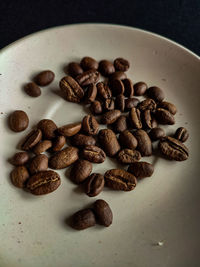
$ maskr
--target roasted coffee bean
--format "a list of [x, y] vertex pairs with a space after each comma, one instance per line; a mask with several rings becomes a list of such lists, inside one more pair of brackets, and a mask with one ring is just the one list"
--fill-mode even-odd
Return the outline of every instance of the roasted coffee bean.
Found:
[[21, 146], [22, 149], [25, 150], [29, 150], [33, 147], [38, 143], [41, 141], [42, 137], [42, 131], [39, 129], [35, 129], [37, 130], [32, 130], [26, 137], [24, 141]]
[[15, 154], [10, 161], [10, 163], [14, 165], [14, 166], [18, 166], [23, 165], [28, 162], [29, 158], [29, 156], [27, 152], [19, 152]]
[[109, 84], [112, 91], [113, 96], [117, 96], [119, 94], [124, 94], [125, 89], [124, 86], [123, 82], [120, 80], [114, 79], [116, 80], [111, 80]]
[[187, 140], [189, 136], [189, 134], [186, 128], [182, 127], [179, 127], [176, 131], [174, 135], [174, 139], [175, 138], [183, 143], [186, 141], [187, 141]]
[[141, 155], [139, 151], [130, 149], [124, 149], [122, 150], [118, 153], [117, 158], [118, 161], [123, 164], [131, 164], [131, 163], [139, 161], [141, 159]]
[[11, 173], [11, 180], [14, 186], [15, 185], [17, 187], [21, 188], [25, 187], [25, 185], [29, 177], [29, 174], [27, 168], [24, 166], [18, 166], [14, 168]]
[[161, 102], [157, 105], [159, 106], [157, 107], [162, 108], [169, 111], [171, 114], [175, 115], [177, 113], [177, 109], [175, 105], [171, 103], [164, 101]]
[[104, 184], [104, 176], [98, 173], [94, 173], [90, 175], [87, 179], [85, 183], [85, 192], [88, 196], [92, 197], [96, 196], [103, 190]]
[[82, 58], [82, 59], [80, 63], [81, 67], [86, 71], [86, 70], [95, 69], [97, 70], [99, 65], [97, 61], [94, 59], [90, 57], [86, 57]]
[[81, 183], [91, 174], [92, 170], [92, 163], [86, 160], [81, 160], [83, 159], [76, 161], [73, 166], [70, 173], [70, 177], [73, 182], [77, 184], [79, 184]]
[[78, 149], [75, 147], [67, 147], [53, 155], [49, 160], [49, 167], [53, 169], [62, 169], [67, 167], [75, 162], [79, 158], [78, 153]]
[[38, 172], [47, 170], [48, 168], [48, 157], [46, 156], [47, 155], [42, 154], [38, 155], [33, 158], [32, 159], [29, 166], [29, 170], [31, 174], [34, 174]]
[[51, 120], [49, 119], [44, 119], [38, 122], [40, 123], [37, 124], [37, 128], [41, 130], [42, 132], [43, 139], [53, 139], [55, 136], [55, 132], [57, 128], [56, 124]]
[[163, 100], [165, 97], [165, 95], [162, 89], [158, 87], [154, 86], [152, 87], [150, 87], [147, 91], [148, 96], [153, 99], [157, 102], [159, 102], [163, 101]]
[[103, 83], [104, 82], [99, 82], [97, 85], [97, 92], [98, 96], [102, 99], [107, 99], [112, 97], [112, 93], [110, 89], [107, 84]]
[[30, 96], [33, 97], [37, 97], [41, 95], [41, 90], [39, 86], [35, 83], [33, 82], [29, 82], [31, 83], [26, 84], [24, 88], [25, 92]]
[[113, 111], [109, 111], [103, 114], [101, 119], [101, 123], [104, 124], [108, 124], [106, 125], [114, 123], [120, 116], [121, 115], [121, 111], [119, 110], [111, 110]]
[[83, 158], [86, 159], [91, 162], [96, 163], [101, 163], [105, 161], [106, 157], [106, 155], [104, 151], [100, 148], [96, 146], [90, 145], [91, 146], [87, 146], [83, 149], [82, 154]]
[[142, 123], [140, 115], [140, 110], [136, 108], [133, 107], [130, 111], [129, 114], [129, 118], [130, 122], [134, 128], [139, 129], [143, 128], [142, 127]]
[[187, 159], [189, 155], [189, 153], [188, 149], [183, 143], [176, 139], [168, 136], [167, 137], [163, 137], [160, 141], [158, 147], [161, 152], [166, 158], [171, 160], [182, 161]]
[[134, 131], [134, 135], [138, 142], [137, 148], [143, 157], [144, 156], [151, 156], [152, 154], [152, 145], [151, 140], [148, 135], [145, 131], [140, 129], [135, 132]]
[[135, 98], [127, 98], [129, 99], [125, 99], [125, 111], [130, 111], [133, 107], [137, 107], [137, 106], [139, 103], [140, 102], [139, 99]]
[[136, 187], [137, 181], [134, 175], [124, 170], [120, 169], [113, 169], [106, 171], [106, 172], [104, 176], [106, 185], [111, 188], [115, 190], [130, 191], [134, 189]]
[[90, 106], [90, 110], [94, 115], [98, 115], [102, 113], [102, 107], [101, 102], [96, 100], [97, 101], [92, 102]]
[[115, 105], [116, 109], [117, 109], [123, 112], [125, 108], [125, 99], [124, 95], [120, 94], [121, 95], [117, 95], [115, 101]]
[[82, 147], [87, 146], [94, 145], [96, 144], [96, 140], [91, 136], [89, 136], [82, 134], [77, 134], [71, 138], [73, 139], [71, 140], [73, 145], [75, 146]]
[[114, 132], [116, 133], [120, 133], [126, 130], [127, 128], [127, 120], [126, 116], [120, 116], [114, 123], [112, 126]]
[[109, 80], [110, 82], [117, 79], [119, 80], [123, 80], [127, 78], [126, 74], [124, 72], [120, 71], [117, 71], [113, 73], [109, 78]]
[[111, 225], [113, 220], [113, 214], [111, 209], [107, 202], [101, 199], [97, 200], [96, 200], [94, 204], [94, 211], [96, 216], [99, 223], [107, 227]]
[[115, 69], [113, 63], [107, 60], [103, 60], [99, 62], [99, 71], [102, 75], [107, 77], [108, 76], [109, 76], [115, 72]]
[[84, 117], [82, 121], [82, 129], [86, 134], [91, 135], [95, 135], [97, 134], [99, 129], [99, 125], [97, 121], [94, 116], [90, 115], [88, 115]]
[[73, 77], [74, 78], [80, 74], [84, 73], [83, 72], [83, 70], [80, 65], [81, 64], [74, 62], [70, 62], [72, 63], [69, 63], [68, 67], [68, 71], [69, 75]]
[[149, 129], [152, 129], [154, 125], [154, 121], [150, 110], [148, 109], [144, 111], [143, 112], [142, 114], [143, 128]]
[[51, 140], [44, 140], [34, 146], [33, 150], [34, 154], [38, 155], [44, 152], [50, 148], [52, 147], [52, 143]]
[[[60, 81], [59, 85], [61, 90], [64, 94], [67, 101], [78, 103], [80, 102], [84, 95], [84, 91], [83, 90], [80, 86], [76, 81], [75, 79], [74, 79], [70, 76], [64, 76]], [[79, 75], [77, 76], [78, 78], [79, 76]], [[79, 74], [81, 75], [83, 74]]]
[[82, 86], [88, 86], [90, 84], [97, 83], [100, 77], [100, 73], [96, 70], [92, 70], [94, 69], [90, 70], [84, 72], [76, 77], [76, 81]]
[[107, 156], [108, 156], [112, 157], [116, 155], [120, 149], [120, 146], [117, 139], [115, 134], [112, 130], [108, 129], [102, 129], [104, 130], [100, 130], [98, 137], [99, 137], [99, 141], [105, 152]]
[[175, 124], [175, 120], [174, 117], [169, 111], [162, 108], [158, 108], [156, 111], [155, 115], [156, 117], [156, 121], [157, 119], [158, 123], [165, 125], [168, 124], [166, 125], [171, 125]]
[[46, 71], [43, 71], [38, 74], [36, 75], [38, 76], [35, 76], [34, 80], [37, 85], [41, 86], [45, 86], [50, 84], [54, 79], [55, 75], [52, 71], [48, 70], [44, 70]]
[[23, 131], [28, 127], [29, 123], [29, 119], [27, 115], [24, 111], [20, 110], [18, 110], [14, 111], [14, 112], [10, 114], [9, 119], [9, 125], [11, 130], [15, 132], [19, 132]]
[[64, 136], [58, 136], [53, 140], [52, 149], [55, 153], [56, 152], [61, 150], [64, 146], [66, 142], [66, 140]]
[[161, 128], [156, 127], [156, 128], [151, 129], [151, 131], [149, 133], [149, 137], [150, 137], [152, 141], [156, 141], [160, 139], [165, 136], [165, 131]]
[[128, 172], [132, 173], [133, 174], [134, 174], [137, 179], [140, 179], [152, 176], [152, 175], [154, 171], [154, 166], [151, 164], [146, 162], [142, 162], [142, 161], [140, 162], [135, 162], [131, 164], [128, 168]]
[[149, 110], [153, 112], [156, 110], [156, 104], [154, 100], [149, 98], [146, 99], [139, 103], [138, 108], [141, 110], [139, 111], [144, 111], [148, 109]]
[[37, 195], [41, 195], [50, 193], [54, 191], [60, 186], [61, 182], [61, 180], [59, 174], [51, 170], [46, 170], [48, 171], [42, 171], [37, 173], [30, 177], [30, 178], [27, 183], [27, 188], [32, 194]]
[[84, 97], [84, 102], [87, 104], [89, 104], [95, 101], [97, 93], [97, 88], [95, 84], [90, 84], [88, 87], [88, 88]]
[[122, 147], [132, 149], [134, 150], [137, 146], [137, 142], [138, 144], [137, 140], [130, 131], [126, 130], [124, 132], [120, 133], [119, 138], [120, 143]]
[[57, 131], [60, 135], [62, 135], [66, 137], [70, 137], [76, 134], [80, 131], [82, 126], [81, 121], [80, 123], [78, 122], [79, 123], [74, 123], [68, 124], [58, 128]]
[[130, 65], [129, 61], [123, 58], [116, 58], [114, 61], [114, 65], [116, 70], [121, 71], [127, 71], [129, 69]]
[[114, 102], [113, 98], [108, 98], [104, 100], [104, 109], [105, 111], [109, 111], [114, 110], [115, 106], [115, 102]]
[[124, 95], [127, 97], [132, 97], [134, 94], [134, 89], [132, 81], [129, 79], [127, 78], [123, 80], [123, 83], [125, 88]]
[[81, 210], [75, 213], [72, 218], [71, 227], [77, 230], [83, 230], [90, 227], [94, 226], [96, 223], [95, 215], [91, 209], [83, 209], [85, 210]]
[[147, 84], [143, 82], [139, 82], [135, 84], [134, 85], [134, 94], [137, 96], [141, 96], [145, 94], [147, 89]]

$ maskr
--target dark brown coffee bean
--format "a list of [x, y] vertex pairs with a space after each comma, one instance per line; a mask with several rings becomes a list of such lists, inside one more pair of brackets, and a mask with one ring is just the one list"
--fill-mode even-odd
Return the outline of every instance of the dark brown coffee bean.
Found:
[[113, 111], [109, 111], [103, 114], [101, 119], [101, 123], [104, 124], [108, 124], [106, 125], [114, 123], [120, 116], [121, 115], [121, 111], [119, 110], [111, 110]]
[[143, 82], [139, 82], [135, 84], [134, 85], [134, 92], [136, 96], [141, 96], [145, 94], [147, 89], [147, 84]]
[[9, 119], [9, 125], [11, 130], [15, 132], [19, 132], [23, 131], [28, 127], [29, 123], [29, 119], [27, 115], [24, 111], [20, 110], [18, 110], [14, 111], [14, 112], [10, 114]]
[[114, 79], [116, 80], [111, 80], [109, 84], [112, 91], [113, 96], [116, 96], [120, 94], [124, 94], [125, 89], [124, 86], [123, 82], [120, 80]]
[[76, 135], [72, 137], [72, 144], [75, 146], [82, 147], [87, 146], [94, 145], [96, 144], [96, 140], [91, 136], [88, 136], [83, 134], [76, 134]]
[[179, 127], [176, 131], [174, 135], [174, 139], [175, 138], [183, 143], [186, 141], [187, 141], [187, 140], [189, 136], [189, 134], [186, 128], [182, 127]]
[[52, 143], [51, 140], [44, 140], [34, 146], [33, 150], [34, 154], [38, 155], [44, 152], [50, 148], [52, 147]]
[[114, 123], [112, 126], [114, 132], [116, 133], [120, 133], [126, 130], [127, 128], [127, 120], [126, 116], [120, 116]]
[[164, 100], [165, 96], [165, 95], [162, 89], [158, 87], [154, 86], [152, 87], [150, 87], [147, 91], [148, 96], [156, 101], [156, 102], [160, 102]]
[[42, 137], [42, 131], [39, 129], [35, 129], [37, 130], [32, 130], [26, 137], [24, 141], [21, 146], [22, 149], [25, 150], [29, 150], [33, 147], [38, 143], [41, 141]]
[[134, 150], [137, 146], [137, 142], [138, 144], [137, 140], [130, 131], [126, 130], [124, 132], [120, 133], [119, 138], [120, 143], [122, 147], [132, 149]]
[[29, 174], [27, 168], [24, 166], [18, 166], [14, 168], [11, 173], [11, 180], [14, 186], [15, 185], [17, 187], [21, 188], [25, 187], [25, 183], [26, 183], [29, 177]]
[[142, 127], [142, 123], [140, 115], [140, 110], [136, 108], [132, 108], [129, 113], [129, 118], [130, 122], [134, 128], [139, 129], [143, 128]]
[[97, 70], [99, 65], [97, 61], [94, 59], [90, 57], [86, 57], [82, 58], [82, 59], [80, 63], [81, 67], [86, 71], [91, 69], [95, 69]]
[[49, 167], [53, 169], [62, 169], [67, 167], [75, 162], [79, 158], [78, 153], [78, 149], [75, 147], [67, 147], [53, 155], [49, 160]]
[[141, 159], [141, 155], [139, 151], [130, 149], [124, 149], [122, 150], [118, 153], [117, 158], [118, 161], [123, 164], [131, 164], [131, 163], [139, 161]]
[[80, 160], [76, 161], [71, 170], [70, 175], [71, 180], [75, 183], [78, 184], [82, 183], [91, 173], [92, 171], [92, 163], [86, 160]]
[[158, 108], [156, 111], [155, 115], [156, 117], [156, 121], [157, 119], [158, 123], [165, 125], [168, 124], [166, 125], [171, 125], [175, 124], [175, 119], [174, 117], [169, 111], [162, 108]]
[[97, 121], [94, 116], [90, 115], [88, 115], [84, 117], [82, 121], [82, 129], [86, 134], [91, 135], [95, 135], [97, 134], [99, 129], [99, 125]]
[[171, 160], [182, 161], [187, 159], [189, 155], [189, 153], [188, 149], [183, 143], [176, 139], [168, 136], [167, 137], [163, 137], [160, 141], [158, 147], [161, 152], [167, 159]]
[[156, 128], [151, 129], [151, 131], [149, 133], [149, 137], [150, 137], [152, 141], [156, 141], [160, 139], [165, 136], [165, 131], [161, 128], [156, 127]]
[[10, 163], [14, 165], [14, 166], [18, 166], [23, 165], [28, 162], [29, 158], [29, 156], [27, 152], [19, 152], [15, 154], [10, 161]]
[[62, 135], [66, 137], [70, 137], [76, 134], [80, 131], [82, 126], [81, 121], [80, 123], [78, 122], [79, 123], [74, 123], [68, 124], [58, 128], [57, 131], [60, 135]]
[[90, 145], [91, 146], [87, 146], [83, 149], [82, 154], [83, 158], [86, 159], [91, 162], [96, 163], [101, 163], [105, 161], [106, 157], [106, 155], [104, 151], [100, 148], [96, 146]]
[[[83, 90], [80, 86], [76, 81], [75, 79], [74, 79], [70, 76], [64, 76], [60, 81], [59, 85], [61, 90], [64, 94], [67, 101], [78, 103], [80, 103], [84, 95], [84, 91]], [[77, 78], [79, 76], [78, 74]], [[82, 75], [81, 73], [80, 75]]]
[[107, 99], [112, 97], [112, 93], [109, 87], [105, 83], [101, 82], [100, 81], [97, 85], [97, 90], [98, 96], [102, 99]]
[[97, 83], [100, 77], [100, 73], [96, 70], [92, 70], [94, 69], [90, 70], [84, 72], [76, 77], [76, 81], [82, 86], [89, 86], [87, 85], [92, 84]]
[[66, 142], [66, 140], [64, 136], [58, 136], [53, 140], [52, 149], [55, 153], [56, 152], [61, 150], [64, 146]]
[[99, 71], [102, 75], [107, 77], [108, 76], [109, 76], [115, 72], [115, 69], [113, 63], [109, 62], [111, 61], [105, 60], [103, 60], [99, 62]]
[[94, 115], [98, 115], [102, 113], [102, 107], [101, 102], [96, 100], [97, 101], [92, 102], [90, 106], [90, 110]]
[[111, 225], [113, 220], [113, 214], [111, 209], [107, 202], [101, 199], [97, 200], [96, 200], [94, 204], [94, 211], [96, 216], [99, 223], [107, 227]]
[[163, 101], [159, 103], [158, 107], [161, 108], [168, 110], [171, 114], [175, 115], [177, 113], [177, 109], [175, 105], [171, 103], [164, 101]]
[[148, 109], [144, 111], [143, 112], [142, 114], [143, 128], [148, 129], [152, 129], [155, 123], [150, 110]]
[[72, 228], [76, 229], [77, 230], [83, 230], [93, 226], [97, 223], [96, 222], [95, 216], [92, 210], [90, 209], [85, 209], [77, 212], [73, 215], [71, 224]]
[[55, 75], [52, 71], [48, 70], [47, 70], [40, 72], [34, 79], [35, 83], [40, 86], [45, 86], [50, 84], [54, 79]]
[[129, 61], [123, 58], [116, 58], [114, 61], [114, 65], [116, 70], [121, 71], [127, 71], [129, 69], [130, 65]]
[[94, 173], [90, 175], [87, 179], [85, 183], [85, 192], [88, 196], [92, 197], [96, 196], [103, 190], [104, 184], [104, 176], [98, 173]]
[[84, 102], [87, 104], [89, 104], [95, 101], [97, 93], [97, 88], [95, 84], [91, 84], [89, 85], [84, 97]]
[[125, 108], [125, 99], [124, 95], [120, 94], [121, 95], [117, 95], [115, 101], [115, 105], [116, 109], [117, 109], [123, 112]]
[[37, 97], [41, 95], [41, 91], [40, 87], [35, 84], [37, 83], [31, 82], [27, 84], [26, 84], [24, 88], [25, 92], [30, 96], [33, 97]]
[[152, 175], [154, 171], [154, 166], [151, 164], [146, 162], [142, 162], [142, 161], [140, 162], [135, 162], [131, 164], [128, 168], [128, 172], [132, 173], [133, 174], [134, 174], [137, 179], [140, 179], [152, 176]]
[[98, 137], [99, 137], [99, 141], [106, 154], [107, 155], [111, 157], [115, 156], [118, 152], [120, 150], [120, 146], [117, 139], [115, 134], [112, 130], [108, 129], [102, 129], [104, 130], [100, 130]]
[[120, 169], [111, 169], [106, 172], [104, 176], [106, 185], [111, 188], [115, 190], [130, 191], [134, 189], [136, 187], [137, 181], [134, 175], [124, 170]]
[[51, 170], [46, 170], [48, 171], [42, 171], [37, 173], [30, 177], [30, 178], [27, 183], [27, 188], [32, 194], [37, 195], [41, 195], [50, 193], [54, 191], [60, 186], [61, 182], [61, 180], [59, 174]]
[[143, 157], [144, 156], [151, 156], [152, 154], [152, 145], [151, 140], [148, 135], [145, 131], [140, 129], [135, 132], [134, 131], [134, 136], [135, 136], [138, 142], [137, 148]]
[[115, 102], [114, 102], [113, 98], [107, 98], [109, 99], [105, 99], [103, 105], [104, 103], [104, 109], [105, 111], [109, 111], [114, 110], [115, 106]]
[[120, 71], [117, 71], [113, 73], [109, 78], [109, 80], [110, 82], [117, 79], [119, 80], [123, 80], [127, 78], [126, 74], [124, 72]]
[[125, 88], [124, 95], [127, 97], [132, 97], [134, 94], [134, 89], [133, 84], [131, 80], [127, 78], [128, 79], [124, 79], [123, 82]]
[[44, 119], [40, 121], [39, 122], [36, 127], [42, 131], [42, 134], [43, 138], [48, 139], [53, 139], [55, 136], [55, 131], [57, 128], [56, 124], [51, 120], [49, 119]]
[[139, 99], [135, 98], [127, 98], [129, 99], [125, 99], [125, 111], [130, 111], [133, 107], [137, 107], [137, 106], [139, 103], [140, 102]]
[[42, 154], [38, 155], [32, 158], [32, 159], [29, 166], [29, 170], [31, 174], [34, 174], [38, 172], [47, 170], [48, 168], [48, 157], [46, 155]]
[[84, 73], [83, 72], [83, 70], [80, 65], [81, 64], [74, 62], [70, 62], [72, 63], [69, 63], [68, 67], [68, 71], [69, 75], [73, 77], [74, 78], [80, 74]]
[[138, 104], [138, 109], [139, 107], [140, 111], [144, 111], [148, 109], [149, 110], [153, 112], [156, 110], [156, 104], [154, 100], [149, 98], [148, 98], [144, 100]]

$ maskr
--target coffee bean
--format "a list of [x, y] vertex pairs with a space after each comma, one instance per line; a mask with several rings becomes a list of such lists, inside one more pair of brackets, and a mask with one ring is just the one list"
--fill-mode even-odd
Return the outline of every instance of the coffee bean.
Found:
[[97, 200], [96, 200], [94, 204], [94, 211], [96, 216], [99, 223], [107, 227], [111, 225], [113, 220], [113, 214], [111, 209], [107, 202], [101, 199]]
[[54, 79], [55, 75], [52, 71], [48, 70], [47, 70], [40, 72], [34, 79], [35, 83], [40, 86], [45, 86], [50, 84]]
[[120, 116], [121, 115], [121, 111], [119, 110], [111, 110], [113, 111], [109, 111], [103, 114], [101, 119], [101, 123], [104, 124], [108, 124], [106, 125], [114, 123]]
[[125, 99], [125, 111], [130, 111], [133, 107], [137, 107], [137, 106], [139, 103], [140, 102], [139, 99], [135, 98], [127, 98], [129, 99]]
[[57, 131], [60, 135], [62, 135], [66, 137], [70, 137], [76, 134], [81, 130], [82, 124], [78, 122], [79, 123], [74, 123], [68, 124], [58, 128]]
[[108, 76], [109, 76], [115, 72], [115, 70], [114, 66], [110, 61], [106, 60], [103, 60], [99, 62], [99, 71], [102, 75], [107, 77]]
[[15, 154], [10, 161], [10, 163], [14, 165], [14, 166], [18, 166], [23, 165], [28, 162], [29, 158], [29, 156], [27, 152], [19, 152]]
[[11, 180], [14, 186], [21, 188], [25, 187], [25, 185], [29, 177], [29, 174], [27, 168], [24, 166], [18, 166], [14, 168], [11, 173]]
[[152, 141], [156, 141], [160, 139], [165, 136], [165, 131], [161, 128], [156, 127], [156, 128], [151, 129], [151, 131], [149, 133], [149, 137], [150, 137]]
[[116, 109], [117, 109], [123, 112], [125, 108], [125, 99], [124, 95], [120, 94], [121, 95], [117, 95], [115, 101], [115, 105]]
[[85, 183], [85, 192], [89, 197], [93, 197], [98, 195], [103, 189], [104, 185], [104, 176], [98, 173], [94, 173], [90, 175], [87, 179]]
[[95, 135], [97, 134], [99, 129], [99, 125], [97, 121], [94, 116], [90, 115], [88, 115], [84, 117], [82, 121], [82, 129], [86, 134], [91, 135]]
[[10, 114], [9, 119], [9, 125], [11, 130], [15, 132], [19, 132], [23, 131], [28, 127], [29, 123], [29, 119], [27, 115], [24, 111], [20, 110], [18, 110], [14, 111], [14, 112]]
[[73, 215], [71, 224], [72, 228], [76, 229], [77, 230], [83, 230], [93, 226], [97, 223], [96, 222], [95, 216], [92, 210], [90, 209], [85, 209], [77, 212]]
[[135, 84], [134, 85], [134, 92], [136, 96], [141, 96], [145, 94], [147, 89], [147, 84], [143, 82], [139, 82]]
[[48, 157], [46, 155], [42, 154], [41, 154], [39, 155], [38, 155], [33, 158], [32, 159], [29, 166], [29, 170], [31, 174], [33, 174], [37, 173], [41, 171], [44, 171], [48, 169]]
[[137, 179], [140, 179], [152, 176], [152, 175], [154, 171], [154, 166], [151, 164], [146, 162], [142, 162], [143, 161], [139, 162], [135, 162], [131, 164], [128, 168], [128, 172], [129, 172], [135, 175]]
[[86, 70], [95, 69], [97, 70], [99, 65], [97, 61], [94, 59], [90, 57], [86, 57], [82, 58], [82, 59], [80, 63], [81, 67], [86, 71]]
[[134, 94], [134, 89], [132, 81], [129, 79], [127, 78], [123, 80], [123, 83], [125, 88], [124, 95], [127, 97], [132, 97]]
[[27, 188], [32, 194], [37, 195], [41, 195], [50, 193], [54, 191], [60, 186], [61, 182], [61, 180], [59, 174], [51, 170], [45, 170], [47, 171], [42, 171], [37, 173], [30, 177], [30, 178], [27, 183]]
[[114, 61], [114, 65], [116, 70], [121, 71], [127, 71], [129, 69], [130, 65], [129, 61], [123, 58], [116, 58]]
[[130, 149], [124, 149], [122, 150], [118, 153], [117, 158], [118, 161], [123, 164], [131, 164], [131, 163], [139, 161], [141, 159], [141, 155], [139, 151]]
[[158, 108], [156, 111], [155, 115], [158, 122], [159, 123], [164, 125], [168, 124], [166, 125], [171, 125], [175, 124], [175, 120], [174, 117], [169, 111], [162, 108]]
[[148, 109], [149, 110], [153, 112], [156, 110], [156, 104], [154, 100], [149, 98], [146, 99], [138, 104], [138, 109], [139, 107], [140, 111], [144, 111]]
[[44, 152], [50, 148], [52, 147], [52, 143], [51, 140], [44, 140], [34, 146], [33, 150], [34, 154], [38, 155]]
[[84, 97], [84, 102], [87, 104], [89, 104], [95, 101], [97, 93], [97, 88], [95, 84], [90, 84], [88, 87], [88, 88]]
[[77, 62], [72, 62], [70, 63], [69, 63], [68, 67], [68, 71], [69, 75], [73, 77], [74, 78], [80, 74], [84, 73], [83, 72], [83, 70], [80, 65], [81, 64], [75, 63]]
[[86, 160], [81, 160], [83, 159], [76, 161], [73, 166], [70, 173], [70, 177], [73, 182], [77, 184], [79, 184], [83, 182], [90, 174], [92, 171], [92, 163]]
[[133, 107], [130, 111], [129, 114], [129, 118], [130, 122], [134, 128], [139, 129], [143, 128], [142, 127], [142, 124], [140, 114], [140, 110], [136, 108]]
[[52, 149], [55, 153], [56, 152], [61, 150], [64, 146], [66, 142], [66, 140], [64, 136], [58, 136], [53, 140]]
[[53, 155], [49, 160], [49, 167], [53, 169], [62, 169], [67, 167], [72, 164], [77, 160], [78, 160], [78, 149], [75, 147], [67, 147]]
[[37, 84], [33, 82], [29, 82], [31, 83], [26, 84], [24, 88], [25, 92], [30, 96], [33, 97], [37, 97], [41, 95], [41, 90], [39, 86], [37, 86]]
[[120, 143], [122, 147], [132, 149], [134, 150], [137, 146], [137, 142], [138, 144], [137, 140], [130, 131], [126, 130], [124, 132], [120, 133], [119, 138]]
[[189, 136], [189, 134], [186, 128], [182, 127], [179, 127], [176, 131], [174, 137], [175, 138], [183, 143], [186, 141], [187, 141], [187, 140]]
[[33, 147], [38, 143], [41, 141], [42, 137], [42, 133], [40, 129], [35, 129], [37, 130], [32, 130], [26, 137], [24, 141], [21, 146], [22, 149], [25, 150], [29, 150]]
[[96, 100], [97, 101], [92, 102], [90, 106], [90, 110], [94, 115], [98, 115], [102, 113], [102, 107], [101, 102]]
[[126, 116], [121, 116], [113, 123], [112, 127], [114, 132], [116, 133], [120, 133], [126, 130], [127, 128], [127, 120]]
[[167, 137], [163, 137], [160, 141], [158, 147], [161, 152], [167, 159], [171, 160], [182, 161], [187, 159], [189, 155], [189, 153], [188, 149], [183, 143], [176, 139], [168, 136]]
[[106, 172], [104, 176], [106, 185], [111, 188], [115, 190], [130, 191], [134, 189], [136, 187], [137, 181], [134, 175], [124, 170], [120, 169], [113, 169], [106, 171]]
[[57, 128], [56, 124], [51, 120], [49, 119], [42, 119], [44, 120], [40, 120], [36, 127], [42, 131], [42, 135], [44, 139], [51, 139], [55, 138], [55, 132]]
[[143, 157], [144, 156], [151, 156], [152, 154], [152, 145], [151, 140], [148, 135], [145, 131], [140, 129], [135, 132], [134, 131], [134, 135], [138, 142], [137, 148]]
[[159, 106], [157, 107], [162, 108], [169, 111], [171, 114], [175, 115], [177, 113], [177, 109], [175, 105], [171, 103], [164, 101], [161, 102], [157, 105]]
[[115, 156], [120, 149], [120, 146], [117, 139], [115, 134], [112, 130], [108, 129], [102, 129], [104, 130], [100, 130], [99, 135], [98, 134], [99, 141], [106, 154], [106, 155], [111, 157]]
[[82, 86], [88, 86], [90, 84], [97, 83], [100, 77], [100, 73], [96, 70], [92, 70], [94, 69], [90, 70], [84, 72], [76, 77], [76, 81]]
[[[83, 90], [77, 82], [70, 76], [66, 76], [62, 78], [59, 84], [61, 90], [64, 94], [67, 101], [73, 102], [76, 103], [80, 103], [84, 95], [84, 91]], [[79, 76], [78, 74], [77, 78]], [[82, 75], [81, 73], [80, 75]]]
[[98, 96], [102, 99], [107, 99], [112, 97], [112, 93], [109, 87], [105, 83], [101, 82], [100, 81], [97, 85], [97, 90]]
[[111, 80], [109, 84], [112, 91], [113, 96], [116, 96], [120, 94], [124, 94], [125, 88], [123, 82], [121, 80], [115, 79], [116, 80]]
[[105, 99], [104, 102], [104, 109], [105, 111], [109, 111], [114, 110], [115, 106], [115, 102], [114, 102], [113, 98], [107, 98], [109, 99]]
[[104, 151], [100, 148], [96, 146], [90, 145], [91, 146], [87, 146], [83, 149], [82, 154], [83, 158], [86, 159], [91, 162], [96, 163], [101, 163], [105, 161], [106, 157], [106, 155]]
[[96, 140], [91, 136], [89, 136], [82, 134], [77, 134], [73, 136], [72, 139], [72, 144], [75, 146], [82, 147], [87, 146], [94, 145], [96, 144]]
[[123, 80], [127, 78], [126, 74], [124, 72], [120, 71], [117, 71], [113, 73], [109, 78], [109, 80], [110, 82], [117, 79], [119, 80]]
[[143, 128], [148, 129], [152, 129], [154, 125], [155, 122], [154, 121], [150, 110], [148, 109], [144, 111], [143, 112], [142, 114]]
[[158, 87], [154, 86], [152, 87], [150, 87], [147, 91], [147, 95], [151, 98], [155, 100], [156, 102], [160, 102], [163, 101], [164, 97], [165, 99], [165, 95], [162, 89]]

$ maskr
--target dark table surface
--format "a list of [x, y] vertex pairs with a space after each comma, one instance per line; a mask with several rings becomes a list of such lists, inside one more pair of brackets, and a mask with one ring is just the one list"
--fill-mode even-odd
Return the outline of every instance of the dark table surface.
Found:
[[132, 26], [151, 31], [169, 38], [183, 45], [200, 56], [200, 0], [106, 0], [47, 0], [34, 1], [28, 0], [19, 0], [15, 1], [11, 0], [2, 0], [0, 3], [0, 49], [12, 42], [31, 33], [47, 28], [59, 25], [86, 22], [98, 22], [118, 24]]

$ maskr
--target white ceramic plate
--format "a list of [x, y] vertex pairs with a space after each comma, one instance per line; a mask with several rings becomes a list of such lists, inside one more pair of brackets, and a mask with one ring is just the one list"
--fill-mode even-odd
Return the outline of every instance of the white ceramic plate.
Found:
[[[1, 164], [0, 193], [0, 267], [34, 267], [93, 266], [176, 267], [200, 266], [199, 218], [200, 189], [199, 164], [199, 134], [200, 60], [195, 54], [169, 40], [154, 34], [137, 29], [127, 27], [101, 24], [81, 24], [53, 28], [31, 35], [20, 40], [2, 50], [0, 56], [0, 119], [1, 123], [0, 132], [0, 148]], [[13, 167], [6, 160], [16, 152], [16, 144], [41, 118], [52, 118], [59, 126], [79, 120], [85, 115], [85, 110], [79, 105], [67, 102], [55, 93], [60, 78], [64, 76], [63, 68], [69, 61], [78, 61], [86, 54], [99, 60], [104, 59], [114, 59], [119, 56], [129, 59], [131, 64], [128, 75], [134, 82], [142, 80], [146, 81], [149, 86], [156, 85], [164, 89], [167, 100], [173, 102], [178, 108], [175, 126], [166, 127], [166, 133], [172, 132], [178, 127], [183, 126], [187, 127], [190, 133], [190, 140], [186, 143], [190, 150], [190, 158], [184, 162], [170, 162], [160, 158], [146, 158], [155, 163], [155, 171], [153, 176], [140, 182], [133, 192], [113, 192], [108, 189], [95, 198], [90, 198], [83, 194], [65, 176], [66, 170], [60, 172], [62, 179], [62, 185], [53, 193], [43, 196], [34, 196], [16, 188], [10, 183], [9, 174]], [[114, 214], [114, 220], [112, 226], [108, 228], [98, 226], [82, 231], [75, 231], [65, 224], [65, 220], [69, 215], [93, 202], [96, 198], [104, 198], [110, 205]], [[55, 81], [49, 86], [42, 88], [42, 95], [38, 98], [32, 98], [26, 95], [22, 89], [24, 83], [28, 82], [36, 72], [50, 68], [56, 75]], [[30, 119], [30, 126], [24, 133], [13, 133], [7, 126], [7, 118], [10, 111], [21, 109], [27, 112]], [[116, 167], [114, 161], [108, 160], [103, 164], [94, 166], [93, 171], [101, 172]]]

